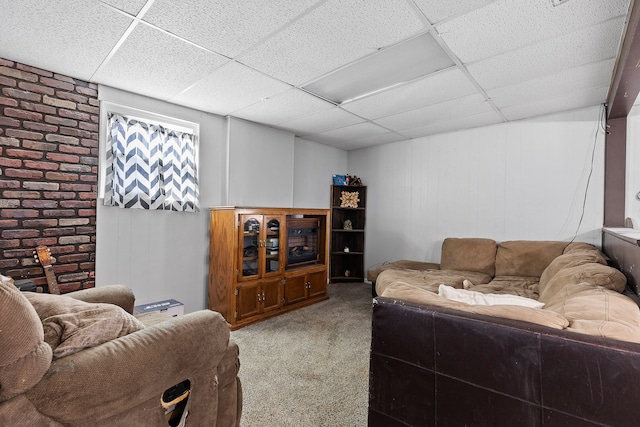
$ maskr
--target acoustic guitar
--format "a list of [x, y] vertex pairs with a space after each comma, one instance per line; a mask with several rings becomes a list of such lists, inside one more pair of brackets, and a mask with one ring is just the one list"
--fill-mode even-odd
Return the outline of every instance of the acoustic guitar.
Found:
[[49, 248], [43, 245], [39, 245], [41, 246], [37, 246], [34, 252], [34, 257], [42, 266], [44, 270], [47, 280], [49, 293], [59, 295], [60, 292], [53, 268], [51, 262], [51, 254]]

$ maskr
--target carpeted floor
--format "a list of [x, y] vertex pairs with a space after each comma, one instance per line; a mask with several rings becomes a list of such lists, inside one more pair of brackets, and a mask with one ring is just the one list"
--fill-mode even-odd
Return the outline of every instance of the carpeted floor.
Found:
[[330, 299], [232, 332], [231, 336], [239, 345], [241, 366], [239, 374], [243, 385], [243, 404], [242, 427], [315, 427], [366, 426], [367, 420], [369, 355], [371, 334], [371, 310], [372, 306], [371, 285], [363, 283], [329, 284]]

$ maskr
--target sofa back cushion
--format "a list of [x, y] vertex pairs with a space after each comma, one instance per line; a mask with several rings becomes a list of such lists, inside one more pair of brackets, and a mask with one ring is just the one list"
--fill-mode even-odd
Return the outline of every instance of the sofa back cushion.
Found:
[[548, 304], [566, 299], [570, 296], [570, 292], [576, 288], [568, 285], [574, 285], [580, 283], [589, 285], [602, 287], [616, 292], [620, 292], [624, 291], [627, 279], [625, 275], [617, 269], [597, 263], [585, 263], [585, 264], [566, 267], [560, 270], [549, 280], [543, 285], [539, 284], [539, 300]]
[[564, 254], [557, 257], [549, 264], [540, 277], [539, 284], [540, 289], [539, 290], [541, 294], [547, 286], [548, 282], [559, 272], [566, 268], [577, 267], [583, 265], [597, 263], [595, 264], [608, 265], [601, 252], [594, 248], [593, 250], [575, 250], [567, 251], [566, 249]]
[[493, 277], [495, 273], [495, 265], [497, 244], [494, 240], [483, 238], [447, 238], [443, 241], [440, 268], [444, 270], [470, 271], [483, 273]]
[[568, 244], [567, 242], [553, 241], [508, 241], [498, 244], [495, 265], [496, 272], [494, 276], [515, 276], [540, 277], [547, 266], [557, 257], [561, 255]]

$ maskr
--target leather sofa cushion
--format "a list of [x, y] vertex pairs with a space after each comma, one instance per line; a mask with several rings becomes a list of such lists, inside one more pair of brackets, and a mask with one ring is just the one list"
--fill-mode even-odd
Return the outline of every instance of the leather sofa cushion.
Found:
[[556, 329], [564, 329], [570, 324], [563, 316], [556, 312], [543, 309], [509, 305], [494, 305], [490, 306], [476, 305], [472, 305], [443, 298], [433, 293], [407, 283], [399, 282], [395, 282], [386, 288], [384, 292], [381, 296], [404, 301], [446, 308], [488, 316], [522, 321], [541, 325]]
[[491, 239], [481, 238], [447, 238], [443, 241], [440, 268], [444, 270], [472, 271], [486, 274], [494, 277], [495, 271], [496, 249], [497, 245], [495, 241]]
[[527, 276], [540, 277], [549, 264], [557, 257], [562, 254], [568, 243], [556, 241], [507, 241], [499, 244], [497, 250], [495, 264], [495, 276]]
[[563, 292], [567, 297], [555, 299], [545, 306], [545, 311], [553, 311], [565, 317], [569, 322], [568, 330], [598, 336], [640, 343], [640, 311], [633, 300], [613, 290], [584, 282], [564, 285]]
[[386, 270], [379, 275], [376, 281], [376, 291], [378, 295], [382, 295], [386, 287], [392, 283], [399, 280], [413, 285], [417, 287], [437, 293], [439, 285], [443, 284], [451, 286], [455, 288], [463, 288], [463, 280], [468, 280], [475, 284], [488, 283], [492, 277], [486, 274], [472, 271], [429, 270], [425, 271], [411, 270]]
[[565, 267], [559, 271], [550, 279], [543, 284], [539, 284], [539, 300], [545, 303], [550, 303], [565, 299], [571, 296], [570, 291], [575, 288], [567, 286], [572, 284], [583, 283], [599, 286], [618, 292], [624, 291], [627, 280], [623, 273], [616, 269], [608, 266], [597, 263], [584, 263], [586, 264]]

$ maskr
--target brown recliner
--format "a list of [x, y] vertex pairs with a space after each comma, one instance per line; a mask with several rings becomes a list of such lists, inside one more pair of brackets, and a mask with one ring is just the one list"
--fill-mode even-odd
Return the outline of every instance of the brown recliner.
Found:
[[23, 426], [168, 426], [167, 410], [160, 403], [164, 391], [188, 379], [190, 387], [186, 405], [186, 426], [239, 426], [242, 406], [241, 386], [237, 374], [239, 368], [238, 347], [230, 338], [227, 324], [219, 313], [205, 310], [166, 320], [146, 327], [133, 316], [134, 296], [130, 289], [119, 285], [106, 286], [60, 295], [20, 293], [14, 285], [0, 284], [0, 425]]

